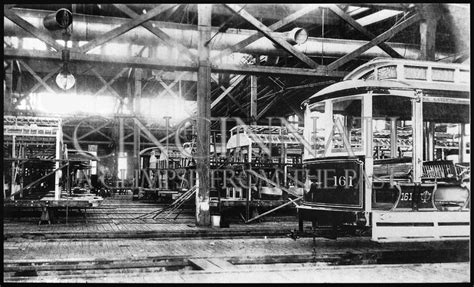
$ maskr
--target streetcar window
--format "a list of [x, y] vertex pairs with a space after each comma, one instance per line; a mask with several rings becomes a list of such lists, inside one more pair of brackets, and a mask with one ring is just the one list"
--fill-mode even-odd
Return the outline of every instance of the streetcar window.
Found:
[[396, 68], [397, 68], [394, 64], [393, 66], [389, 66], [383, 67], [377, 69], [378, 80], [389, 79], [397, 79], [397, 72]]
[[373, 70], [365, 74], [360, 78], [363, 80], [375, 80], [375, 75]]
[[423, 67], [409, 66], [405, 66], [405, 77], [406, 79], [425, 80], [427, 79], [427, 68]]
[[344, 152], [345, 153], [350, 152], [346, 144], [346, 140], [350, 144], [350, 148], [354, 153], [363, 151], [361, 130], [362, 122], [361, 120], [362, 116], [362, 100], [351, 98], [352, 99], [334, 100], [333, 103], [333, 111], [332, 134], [333, 132], [331, 150], [334, 153]]
[[469, 162], [469, 149], [470, 141], [469, 130], [470, 126], [468, 122], [469, 118], [469, 105], [465, 105], [450, 103], [439, 103], [425, 102], [423, 105], [424, 135], [424, 142], [425, 150], [423, 159], [427, 161], [438, 160], [450, 160], [454, 163]]
[[331, 121], [330, 116], [326, 108], [326, 102], [319, 102], [306, 111], [305, 118], [305, 139], [310, 143], [311, 147], [311, 151], [305, 150], [305, 158], [312, 157], [324, 154], [325, 146], [329, 133], [329, 128], [327, 128], [331, 126]]
[[[413, 133], [411, 121], [412, 117], [411, 101], [408, 98], [392, 96], [388, 97], [384, 96], [375, 96], [373, 99], [373, 120], [372, 124], [373, 140], [373, 156], [375, 160], [379, 159], [396, 158], [408, 158], [412, 157], [413, 138]], [[396, 109], [392, 107], [397, 107]]]
[[446, 69], [432, 68], [432, 79], [433, 81], [437, 81], [454, 82], [454, 69]]

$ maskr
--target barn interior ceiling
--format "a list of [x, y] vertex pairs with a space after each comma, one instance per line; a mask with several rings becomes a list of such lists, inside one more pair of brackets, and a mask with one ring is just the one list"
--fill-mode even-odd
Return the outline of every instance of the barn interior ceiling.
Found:
[[[113, 123], [104, 125], [108, 120], [118, 116], [136, 116], [160, 138], [164, 135], [163, 116], [175, 116], [174, 124], [195, 112], [199, 40], [197, 4], [16, 4], [4, 5], [4, 113], [12, 115], [60, 115], [64, 120], [64, 133], [71, 136], [76, 122], [86, 120], [87, 124], [82, 126], [84, 135], [92, 128], [102, 133], [95, 132], [83, 137], [84, 142], [106, 142], [113, 138]], [[469, 4], [371, 4], [349, 3], [342, 4], [212, 4], [211, 37], [206, 44], [210, 48], [211, 79], [211, 116], [216, 117], [240, 117], [249, 122], [265, 124], [267, 116], [281, 116], [298, 115], [302, 121], [301, 102], [327, 85], [341, 80], [352, 69], [376, 57], [391, 57], [413, 59], [422, 59], [420, 22], [436, 19], [434, 41], [434, 61], [469, 63]], [[73, 13], [73, 24], [66, 30], [50, 31], [43, 26], [43, 18], [64, 7]], [[67, 61], [69, 70], [75, 76], [75, 86], [64, 92], [56, 85], [56, 75], [62, 70], [65, 60], [62, 50], [68, 50]], [[257, 109], [251, 116], [251, 94], [255, 94]], [[51, 108], [60, 102], [58, 111]], [[51, 95], [63, 95], [60, 100]], [[130, 132], [134, 128], [125, 126]]]

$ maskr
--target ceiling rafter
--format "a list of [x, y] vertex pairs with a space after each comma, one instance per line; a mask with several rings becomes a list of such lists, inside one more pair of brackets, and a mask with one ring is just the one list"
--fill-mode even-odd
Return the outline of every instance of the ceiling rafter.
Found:
[[103, 44], [114, 38], [115, 38], [125, 33], [147, 21], [155, 17], [161, 13], [175, 6], [177, 4], [162, 4], [146, 13], [136, 17], [129, 21], [130, 22], [125, 23], [118, 27], [113, 29], [110, 31], [80, 47], [72, 50], [82, 53], [86, 53], [94, 48]]
[[[356, 21], [349, 15], [342, 10], [339, 6], [334, 4], [335, 5], [329, 5], [328, 8], [337, 15], [345, 21], [350, 25], [360, 32], [370, 40], [374, 39], [376, 36], [361, 25]], [[385, 43], [380, 43], [378, 46], [384, 51], [392, 57], [397, 58], [403, 58], [402, 56]]]
[[328, 65], [328, 70], [333, 70], [338, 68], [348, 62], [354, 59], [372, 47], [389, 39], [399, 32], [419, 21], [420, 21], [421, 17], [417, 12], [416, 14], [409, 17], [409, 18], [385, 32], [373, 39], [369, 42], [348, 54], [340, 58]]
[[54, 94], [56, 93], [42, 78], [37, 75], [35, 71], [28, 66], [22, 59], [18, 60], [18, 61], [36, 80], [50, 92]]
[[[116, 56], [110, 56], [76, 53], [70, 52], [70, 62], [85, 62], [91, 64], [118, 66], [123, 66], [137, 68], [177, 71], [186, 71], [197, 72], [197, 65], [191, 64], [161, 61], [156, 59], [136, 57]], [[211, 65], [212, 72], [217, 73], [247, 74], [262, 75], [286, 75], [312, 77], [329, 77], [342, 78], [349, 72], [343, 71], [328, 71], [326, 67], [319, 67], [315, 69], [278, 67], [224, 64]], [[40, 51], [28, 51], [17, 49], [6, 48], [4, 51], [4, 58], [13, 58], [17, 59], [22, 58], [42, 60], [60, 61], [60, 53]]]
[[[162, 40], [164, 44], [168, 45], [170, 47], [175, 47], [182, 53], [186, 56], [195, 64], [197, 56], [193, 53], [186, 47], [177, 41], [173, 39], [167, 34], [160, 29], [156, 27], [151, 23], [145, 22], [140, 25], [142, 26]], [[124, 4], [112, 4], [121, 11], [126, 14], [130, 17], [133, 18], [139, 15]]]
[[15, 105], [19, 105], [22, 100], [26, 98], [32, 93], [36, 91], [39, 87], [43, 86], [43, 83], [45, 83], [54, 75], [60, 71], [61, 71], [62, 67], [58, 67], [47, 74], [47, 75], [42, 78], [42, 81], [37, 83], [25, 93], [20, 97], [18, 98], [16, 103], [15, 104]]
[[129, 68], [124, 68], [108, 82], [95, 70], [96, 69], [92, 67], [91, 70], [101, 82], [102, 82], [104, 86], [97, 91], [94, 95], [95, 96], [96, 96], [101, 93], [107, 89], [116, 97], [120, 99], [122, 98], [116, 90], [111, 86], [122, 74], [126, 72]]
[[234, 4], [222, 4], [226, 7], [235, 13], [239, 15], [253, 26], [262, 33], [270, 40], [280, 46], [285, 50], [298, 59], [310, 67], [314, 69], [320, 66], [310, 58], [303, 53], [297, 50], [292, 46], [285, 40], [281, 38], [275, 37], [271, 34], [272, 30], [263, 24], [250, 14], [238, 5]]
[[[270, 31], [276, 31], [282, 28], [304, 15], [318, 8], [317, 6], [313, 5], [309, 5], [299, 10], [279, 21], [273, 24], [268, 27]], [[264, 36], [257, 32], [231, 47], [227, 48], [222, 51], [217, 55], [210, 60], [212, 61], [216, 61], [223, 57], [241, 49], [249, 45], [254, 42], [263, 37]]]
[[57, 41], [46, 32], [37, 28], [30, 23], [19, 16], [14, 12], [10, 9], [4, 9], [4, 16], [26, 31], [42, 41], [53, 48], [57, 51], [61, 51], [65, 47], [56, 42]]

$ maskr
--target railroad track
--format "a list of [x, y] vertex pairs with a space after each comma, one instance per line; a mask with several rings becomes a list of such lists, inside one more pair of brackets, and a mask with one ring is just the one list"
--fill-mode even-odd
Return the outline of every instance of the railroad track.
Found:
[[159, 278], [160, 274], [167, 274], [167, 272], [178, 271], [182, 274], [190, 273], [195, 274], [202, 272], [222, 273], [235, 272], [247, 272], [251, 270], [283, 270], [313, 267], [330, 266], [368, 265], [375, 266], [392, 265], [409, 267], [413, 265], [453, 262], [469, 262], [468, 249], [453, 247], [445, 247], [441, 249], [428, 251], [423, 249], [417, 250], [412, 248], [396, 250], [384, 249], [370, 251], [334, 252], [326, 252], [322, 250], [306, 254], [292, 255], [235, 256], [205, 257], [194, 256], [190, 254], [177, 256], [152, 256], [121, 259], [108, 259], [102, 258], [88, 259], [44, 260], [4, 260], [4, 282], [20, 282], [24, 283], [41, 282], [104, 282], [104, 278], [110, 278], [111, 282], [116, 278], [140, 277], [153, 275]]

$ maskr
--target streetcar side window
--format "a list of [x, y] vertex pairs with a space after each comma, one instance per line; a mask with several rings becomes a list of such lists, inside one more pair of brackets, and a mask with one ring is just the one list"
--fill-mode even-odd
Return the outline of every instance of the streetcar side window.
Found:
[[304, 149], [304, 158], [312, 158], [324, 155], [325, 146], [328, 136], [329, 127], [331, 126], [331, 122], [330, 115], [326, 107], [326, 102], [319, 102], [307, 109], [305, 113], [305, 132], [304, 136], [306, 140], [310, 143], [311, 150]]
[[393, 96], [374, 96], [373, 101], [373, 117], [372, 121], [373, 143], [373, 156], [374, 160], [391, 158], [393, 159], [412, 158], [413, 143], [412, 112], [411, 102], [409, 98]]
[[[331, 153], [346, 153], [351, 149], [353, 153], [359, 152], [363, 151], [361, 130], [362, 126], [362, 99], [358, 98], [348, 98], [350, 99], [333, 100], [332, 106], [333, 114], [331, 136]], [[351, 146], [347, 147], [347, 142]]]
[[423, 161], [430, 161], [451, 160], [454, 164], [459, 163], [465, 163], [470, 162], [469, 149], [470, 145], [469, 124], [469, 106], [452, 103], [448, 103], [424, 102], [423, 106], [424, 134], [423, 139], [425, 148], [423, 156]]

